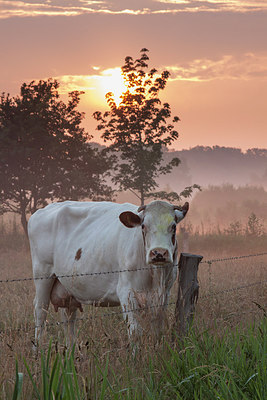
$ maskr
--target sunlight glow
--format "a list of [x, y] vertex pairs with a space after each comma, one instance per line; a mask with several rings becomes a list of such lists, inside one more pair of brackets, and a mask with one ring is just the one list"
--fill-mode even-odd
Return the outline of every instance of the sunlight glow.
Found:
[[119, 105], [121, 101], [121, 94], [127, 91], [127, 87], [124, 81], [124, 79], [121, 72], [121, 68], [117, 67], [116, 68], [108, 69], [102, 72], [101, 83], [103, 89], [105, 93], [111, 92], [113, 93], [115, 102], [117, 106]]

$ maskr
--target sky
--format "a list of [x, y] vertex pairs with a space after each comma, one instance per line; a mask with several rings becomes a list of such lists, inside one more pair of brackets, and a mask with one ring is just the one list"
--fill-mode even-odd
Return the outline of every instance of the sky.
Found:
[[69, 0], [27, 1], [0, 0], [0, 93], [5, 92], [13, 96], [18, 94], [22, 83], [41, 79], [56, 78], [60, 83], [60, 90], [63, 99], [67, 99], [67, 93], [72, 90], [84, 90], [80, 109], [86, 113], [85, 127], [94, 137], [94, 141], [102, 141], [95, 130], [96, 122], [91, 116], [95, 110], [108, 110], [104, 93], [120, 89], [120, 69], [126, 56], [139, 57], [141, 48], [149, 49], [149, 67], [154, 67], [160, 72], [167, 69], [171, 74], [166, 88], [159, 97], [170, 104], [173, 115], [177, 115], [181, 120], [177, 126], [180, 137], [171, 147], [178, 150], [200, 145], [207, 146], [220, 145], [246, 149], [267, 147], [267, 0], [193, 0], [115, 0], [111, 1]]

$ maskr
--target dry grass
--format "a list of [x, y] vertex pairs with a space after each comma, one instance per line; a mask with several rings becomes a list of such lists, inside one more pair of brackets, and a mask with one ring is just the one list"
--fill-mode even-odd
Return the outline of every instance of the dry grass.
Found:
[[[200, 264], [199, 270], [200, 296], [197, 307], [195, 322], [201, 329], [208, 329], [220, 332], [227, 327], [233, 327], [262, 318], [263, 312], [255, 303], [266, 307], [266, 283], [238, 290], [215, 294], [220, 291], [267, 280], [267, 256], [258, 257], [210, 264]], [[0, 385], [4, 391], [1, 398], [9, 398], [8, 388], [12, 386], [15, 375], [15, 358], [22, 362], [24, 357], [36, 375], [40, 375], [40, 364], [32, 350], [32, 342], [34, 335], [33, 307], [34, 287], [32, 280], [27, 282], [1, 283], [0, 298]], [[108, 352], [110, 363], [119, 375], [127, 374], [127, 370], [122, 371], [122, 365], [132, 365], [132, 350], [127, 337], [126, 327], [121, 314], [107, 316], [103, 315], [120, 309], [113, 310], [85, 307], [85, 312], [77, 316], [85, 320], [77, 323], [77, 339], [78, 345], [76, 357], [80, 376], [87, 376], [92, 378], [84, 381], [88, 393], [93, 392], [98, 383], [99, 375], [99, 366], [103, 366]], [[1, 279], [31, 277], [31, 262], [28, 248], [23, 244], [19, 250], [2, 248], [0, 256]], [[56, 324], [59, 316], [50, 306], [48, 317], [49, 324], [45, 338], [45, 348], [51, 337], [53, 350], [65, 353], [63, 330], [62, 326]], [[222, 254], [212, 251], [205, 251], [205, 259], [219, 258]], [[144, 345], [142, 353], [142, 360], [147, 360], [151, 351], [151, 347]], [[143, 362], [134, 361], [134, 367], [138, 376], [138, 368], [142, 377]], [[248, 254], [253, 250], [243, 246], [236, 255]], [[172, 301], [176, 299], [177, 284], [173, 286]], [[169, 318], [172, 322], [174, 306], [169, 306]], [[31, 387], [30, 382], [24, 384], [24, 393]], [[233, 254], [225, 248], [224, 256]], [[195, 246], [195, 253], [201, 254], [200, 249]], [[166, 340], [170, 340], [170, 332], [166, 332]], [[266, 251], [263, 245], [258, 251]]]

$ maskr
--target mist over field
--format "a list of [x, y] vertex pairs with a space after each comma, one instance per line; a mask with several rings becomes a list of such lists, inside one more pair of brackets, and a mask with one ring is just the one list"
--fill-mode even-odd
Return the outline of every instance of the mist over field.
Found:
[[212, 185], [232, 184], [236, 186], [252, 185], [255, 186], [262, 186], [267, 190], [267, 149], [249, 149], [245, 152], [238, 148], [214, 146], [212, 147], [197, 146], [189, 149], [178, 151], [171, 151], [166, 154], [166, 158], [168, 159], [174, 156], [178, 157], [182, 161], [179, 167], [166, 176], [162, 176], [159, 180], [160, 184], [169, 184], [173, 190], [182, 190], [184, 186], [196, 183], [204, 187]]
[[[165, 161], [169, 161], [173, 157], [178, 157], [181, 161], [180, 165], [169, 174], [160, 176], [158, 182], [161, 190], [181, 192], [186, 186], [197, 184], [201, 186], [202, 192], [195, 190], [189, 201], [190, 205], [190, 211], [185, 222], [206, 231], [219, 228], [226, 229], [230, 224], [238, 221], [245, 226], [251, 213], [255, 213], [263, 225], [266, 225], [267, 207], [267, 149], [249, 149], [245, 152], [238, 148], [214, 146], [210, 147], [199, 146], [179, 151], [169, 151], [165, 153]], [[117, 202], [130, 201], [136, 204], [136, 197], [131, 193], [119, 193]]]

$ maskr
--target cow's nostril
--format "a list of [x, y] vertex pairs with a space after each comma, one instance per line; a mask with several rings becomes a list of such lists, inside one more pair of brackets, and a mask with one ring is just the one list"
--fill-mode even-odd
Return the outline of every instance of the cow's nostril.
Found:
[[163, 255], [159, 253], [156, 255], [156, 259], [163, 259]]
[[154, 257], [154, 258], [158, 259], [162, 259], [163, 258], [163, 254], [157, 251], [153, 251], [152, 254]]
[[164, 249], [158, 249], [151, 250], [150, 255], [151, 258], [156, 261], [166, 261], [164, 260], [168, 258], [168, 250]]

